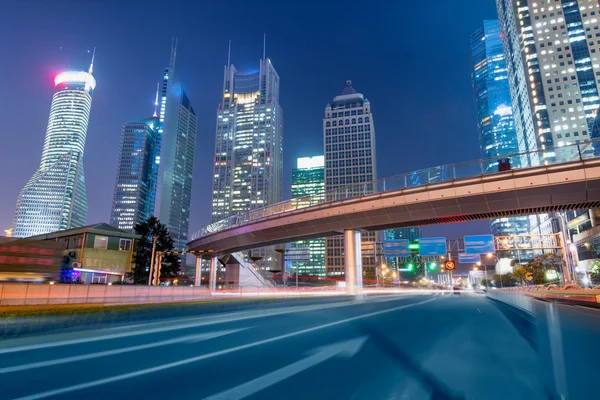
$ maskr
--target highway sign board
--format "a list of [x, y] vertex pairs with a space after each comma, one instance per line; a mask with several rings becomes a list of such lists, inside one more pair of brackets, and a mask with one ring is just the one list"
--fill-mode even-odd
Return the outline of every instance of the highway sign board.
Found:
[[287, 249], [285, 256], [285, 261], [298, 262], [310, 262], [310, 247], [296, 247]]
[[474, 254], [460, 253], [458, 254], [459, 258], [459, 262], [462, 263], [476, 263], [481, 261], [480, 254]]
[[495, 243], [493, 235], [473, 235], [471, 236], [465, 236], [464, 239], [465, 253], [470, 254], [476, 254], [495, 253]]
[[442, 237], [436, 238], [419, 238], [419, 247], [420, 245], [419, 254], [422, 256], [445, 256], [447, 253], [446, 238]]
[[447, 260], [444, 265], [446, 270], [451, 271], [455, 270], [456, 266], [455, 261], [451, 260]]
[[400, 239], [398, 240], [385, 240], [383, 243], [383, 247], [384, 255], [389, 257], [410, 256], [409, 244], [409, 240]]

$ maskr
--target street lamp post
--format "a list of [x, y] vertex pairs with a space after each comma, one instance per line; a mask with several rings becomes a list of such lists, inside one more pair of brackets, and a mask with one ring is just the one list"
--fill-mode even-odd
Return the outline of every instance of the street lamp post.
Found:
[[[484, 267], [484, 271], [485, 287], [488, 288], [487, 268], [488, 267], [484, 264], [480, 262], [479, 262], [475, 265], [479, 266], [483, 266]], [[477, 271], [477, 267], [474, 267], [474, 270]]]
[[151, 254], [151, 262], [150, 266], [148, 282], [148, 286], [151, 286], [153, 281], [153, 273], [155, 257], [155, 252], [157, 236], [153, 236], [153, 242]]

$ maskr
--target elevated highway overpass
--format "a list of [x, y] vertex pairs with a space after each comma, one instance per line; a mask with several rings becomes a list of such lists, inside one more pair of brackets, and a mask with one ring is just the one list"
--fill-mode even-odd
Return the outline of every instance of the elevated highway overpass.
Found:
[[[360, 231], [450, 223], [600, 207], [600, 158], [591, 152], [579, 151], [579, 155], [575, 160], [534, 167], [512, 169], [508, 171], [486, 173], [486, 168], [494, 160], [482, 160], [474, 162], [440, 167], [347, 187], [326, 194], [325, 202], [318, 203], [309, 197], [290, 200], [212, 224], [196, 234], [188, 245], [191, 250], [211, 249], [217, 256], [263, 246], [320, 237], [345, 234], [346, 279], [350, 270], [359, 269], [356, 278], [360, 280]], [[513, 160], [531, 155], [527, 153], [512, 156]]]

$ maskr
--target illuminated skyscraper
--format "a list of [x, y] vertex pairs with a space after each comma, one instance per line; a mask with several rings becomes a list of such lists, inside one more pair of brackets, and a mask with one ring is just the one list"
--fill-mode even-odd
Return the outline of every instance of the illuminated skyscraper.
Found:
[[[233, 64], [225, 65], [222, 103], [218, 106], [217, 119], [212, 200], [212, 223], [228, 217], [279, 202], [282, 196], [283, 144], [283, 112], [279, 103], [279, 87], [280, 79], [270, 60], [264, 57], [260, 60], [258, 71], [246, 73], [239, 72]], [[253, 256], [264, 257], [260, 264], [261, 268], [272, 267], [271, 263], [273, 254], [269, 249], [253, 250]]]
[[197, 129], [197, 117], [191, 103], [175, 70], [176, 46], [176, 40], [172, 48], [170, 64], [164, 71], [162, 83], [159, 92], [160, 101], [158, 117], [159, 121], [157, 154], [159, 154], [155, 161], [159, 164], [158, 171], [156, 195], [155, 214], [168, 228], [174, 241], [175, 248], [179, 250], [185, 249], [188, 240], [191, 200], [192, 185]]
[[111, 225], [123, 230], [133, 232], [135, 224], [147, 221], [154, 213], [156, 190], [156, 174], [157, 170], [156, 157], [159, 122], [158, 117], [154, 117], [124, 124], [122, 129], [111, 215]]
[[[513, 108], [500, 26], [498, 20], [485, 20], [481, 27], [472, 33], [470, 38], [471, 50], [471, 72], [477, 115], [480, 145], [483, 157], [495, 160], [487, 165], [486, 172], [497, 171], [497, 158], [519, 153], [519, 148], [513, 115]], [[529, 217], [499, 218], [490, 222], [493, 235], [500, 236], [526, 234], [529, 230]], [[515, 158], [512, 162], [514, 167], [519, 167], [521, 159]]]
[[279, 202], [282, 195], [283, 113], [279, 103], [279, 77], [269, 59], [261, 59], [257, 72], [245, 73], [239, 72], [233, 64], [225, 67], [223, 94], [223, 99], [217, 111], [217, 121], [212, 206], [212, 223], [234, 215]]
[[[571, 146], [565, 146], [588, 141], [592, 138], [591, 132], [600, 102], [600, 33], [599, 18], [600, 6], [597, 0], [559, 0], [550, 1], [528, 0], [496, 0], [503, 41], [513, 107], [513, 114], [520, 151], [541, 150], [533, 155], [521, 158], [521, 165], [536, 165], [555, 161], [568, 161], [579, 157], [579, 152], [591, 154], [594, 150], [591, 145]], [[538, 233], [556, 232], [559, 225], [558, 221], [545, 215], [530, 219], [531, 227]]]
[[[326, 106], [323, 123], [325, 158], [325, 183], [326, 197], [332, 191], [343, 187], [346, 194], [359, 196], [372, 193], [374, 189], [372, 183], [376, 178], [375, 134], [373, 118], [369, 101], [364, 96], [353, 89], [351, 81], [347, 81], [343, 92], [334, 98], [332, 103]], [[326, 238], [326, 261], [327, 275], [344, 275], [344, 239], [340, 236]], [[375, 250], [376, 232], [362, 232], [362, 268], [375, 268]], [[328, 201], [337, 200], [332, 197], [327, 197]]]
[[33, 176], [21, 191], [18, 196], [13, 224], [13, 233], [15, 237], [25, 237], [78, 227], [86, 225], [87, 211], [87, 202], [83, 163], [83, 156], [91, 107], [92, 95], [97, 83], [92, 75], [93, 61], [88, 71], [66, 71], [55, 77], [55, 92], [53, 96], [48, 124], [40, 166]]
[[588, 141], [600, 101], [599, 93], [600, 75], [600, 33], [598, 20], [600, 8], [597, 0], [557, 1], [522, 0], [518, 2], [511, 0], [496, 0], [507, 63], [507, 68], [515, 117], [515, 126], [521, 151], [541, 149], [548, 150], [526, 161], [534, 165], [550, 160], [569, 160], [578, 153], [576, 148], [560, 149], [566, 145]]
[[[292, 169], [292, 183], [291, 190], [292, 198], [299, 199], [310, 197], [310, 202], [306, 202], [298, 201], [303, 206], [313, 204], [324, 200], [325, 196], [324, 169], [324, 156], [316, 156], [312, 157], [297, 158], [297, 168]], [[326, 273], [325, 262], [325, 238], [304, 240], [291, 243], [291, 248], [310, 248], [310, 262], [298, 261], [291, 262], [291, 266], [298, 269], [298, 274], [325, 277]]]

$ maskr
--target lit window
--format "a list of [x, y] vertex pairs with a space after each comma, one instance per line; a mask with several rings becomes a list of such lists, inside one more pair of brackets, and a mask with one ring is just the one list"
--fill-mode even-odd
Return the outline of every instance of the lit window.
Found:
[[97, 249], [107, 249], [108, 241], [108, 237], [104, 236], [96, 235], [94, 239], [94, 248]]
[[131, 239], [120, 239], [119, 246], [119, 250], [122, 251], [130, 251], [131, 249]]

